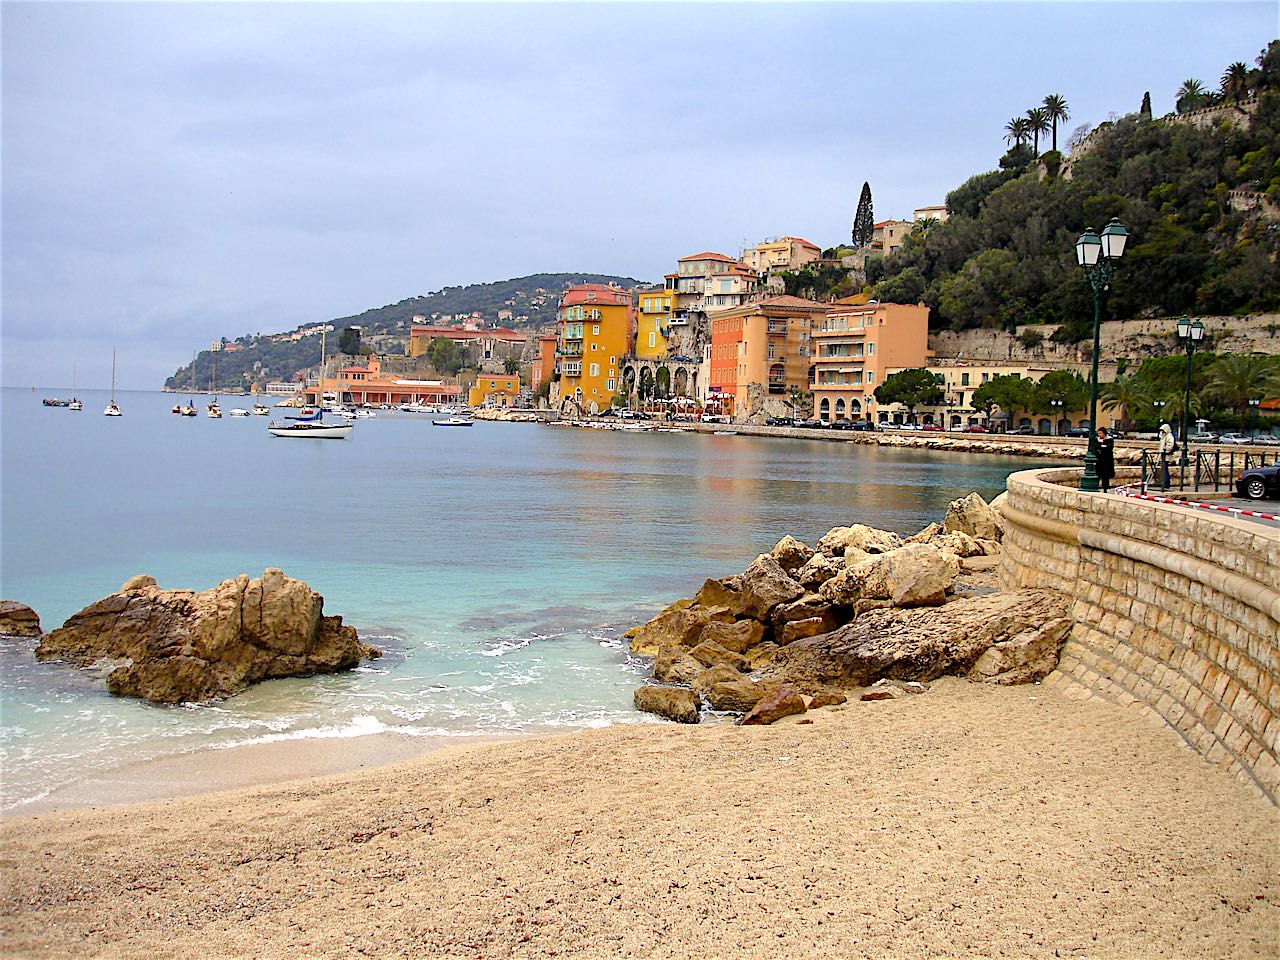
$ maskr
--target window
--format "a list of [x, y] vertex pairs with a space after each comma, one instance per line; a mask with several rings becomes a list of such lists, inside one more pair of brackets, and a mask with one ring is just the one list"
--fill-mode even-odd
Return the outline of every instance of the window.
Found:
[[990, 374], [985, 372], [981, 374], [982, 378], [982, 382], [985, 383], [989, 382]]
[[968, 386], [970, 381], [969, 373], [962, 373], [961, 382], [962, 386]]
[[874, 371], [866, 371], [864, 375], [864, 383], [873, 383], [875, 379]]
[[606, 388], [611, 391], [616, 390], [616, 380], [611, 378], [606, 381]]
[[600, 333], [600, 324], [596, 324], [592, 326], [592, 334], [598, 336]]
[[609, 361], [611, 366], [616, 365], [617, 360], [616, 356], [611, 356]]
[[876, 355], [876, 344], [873, 342], [867, 344], [867, 351], [866, 351], [868, 355]]
[[598, 350], [599, 349], [599, 345], [597, 343], [593, 342], [591, 346], [591, 348], [593, 352]]
[[597, 377], [599, 374], [599, 364], [591, 363], [589, 369], [589, 375], [592, 377]]
[[656, 333], [650, 331], [648, 339], [648, 345], [651, 349], [656, 347]]

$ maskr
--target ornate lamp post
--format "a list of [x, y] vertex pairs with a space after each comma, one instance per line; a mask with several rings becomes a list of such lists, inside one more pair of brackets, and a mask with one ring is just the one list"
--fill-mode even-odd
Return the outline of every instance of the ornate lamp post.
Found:
[[1183, 409], [1182, 413], [1180, 466], [1185, 469], [1189, 463], [1188, 459], [1191, 388], [1193, 361], [1193, 354], [1197, 344], [1204, 340], [1205, 328], [1200, 320], [1190, 321], [1189, 317], [1181, 317], [1177, 322], [1177, 336], [1185, 344], [1187, 358]]
[[1052, 408], [1053, 422], [1053, 436], [1060, 436], [1060, 426], [1062, 409], [1064, 405], [1064, 400], [1060, 399], [1053, 399], [1048, 402]]
[[1103, 230], [1100, 236], [1089, 228], [1076, 242], [1077, 263], [1083, 268], [1094, 293], [1095, 311], [1093, 331], [1092, 371], [1090, 380], [1089, 441], [1079, 488], [1084, 491], [1098, 491], [1100, 486], [1096, 470], [1097, 456], [1097, 433], [1098, 369], [1100, 349], [1100, 330], [1102, 293], [1107, 289], [1115, 268], [1115, 263], [1123, 254], [1128, 235], [1127, 229], [1114, 217]]

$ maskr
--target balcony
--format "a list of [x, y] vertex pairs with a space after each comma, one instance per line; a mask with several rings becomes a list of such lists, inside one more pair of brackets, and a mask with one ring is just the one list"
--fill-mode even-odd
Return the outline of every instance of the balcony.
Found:
[[557, 350], [555, 355], [561, 357], [580, 357], [584, 354], [582, 346], [580, 343], [574, 346], [567, 346], [560, 350]]
[[767, 325], [767, 334], [772, 335], [779, 334], [786, 335], [788, 324], [784, 321], [769, 321]]

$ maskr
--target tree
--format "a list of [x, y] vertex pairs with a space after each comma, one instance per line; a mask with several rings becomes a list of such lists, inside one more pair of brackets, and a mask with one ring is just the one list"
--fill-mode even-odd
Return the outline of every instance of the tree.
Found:
[[1026, 116], [1028, 133], [1033, 137], [1033, 150], [1036, 157], [1040, 156], [1039, 145], [1040, 135], [1049, 131], [1050, 125], [1047, 113], [1041, 106], [1028, 110]]
[[1184, 81], [1176, 95], [1175, 108], [1177, 113], [1181, 114], [1193, 111], [1204, 106], [1207, 99], [1207, 92], [1202, 83], [1197, 79], [1191, 78]]
[[989, 418], [996, 409], [1008, 414], [1011, 420], [1019, 410], [1028, 409], [1032, 403], [1034, 391], [1034, 382], [1014, 374], [996, 376], [989, 381], [980, 385], [974, 392], [971, 403], [972, 408], [983, 411]]
[[944, 395], [942, 387], [938, 384], [934, 374], [922, 367], [899, 371], [889, 376], [875, 389], [874, 394], [878, 403], [885, 405], [900, 404], [906, 406], [910, 417], [914, 419], [914, 408], [919, 405], [933, 405], [941, 402]]
[[1152, 106], [1151, 104], [1150, 91], [1144, 93], [1143, 99], [1140, 108], [1139, 115], [1140, 119], [1148, 120], [1152, 120]]
[[[1064, 370], [1054, 370], [1045, 374], [1036, 385], [1031, 406], [1037, 413], [1047, 414], [1056, 412], [1064, 414], [1071, 411], [1082, 410], [1087, 406], [1089, 398], [1089, 388], [1081, 376], [1075, 372]], [[1061, 407], [1055, 406], [1052, 401], [1061, 401]]]
[[860, 249], [866, 247], [871, 243], [874, 229], [874, 215], [871, 189], [868, 182], [864, 182], [861, 192], [852, 228], [851, 240], [854, 247]]
[[1026, 117], [1015, 117], [1008, 122], [1005, 127], [1005, 140], [1013, 146], [1021, 146], [1030, 134], [1029, 122]]
[[351, 355], [359, 355], [361, 346], [361, 328], [354, 326], [348, 326], [342, 330], [339, 339], [339, 351], [344, 354]]
[[509, 356], [504, 359], [503, 364], [504, 370], [507, 375], [514, 375], [518, 372], [520, 364], [518, 359], [513, 356]]
[[1051, 126], [1052, 136], [1052, 150], [1057, 153], [1058, 147], [1057, 143], [1058, 123], [1069, 119], [1069, 110], [1067, 102], [1061, 95], [1054, 94], [1044, 97], [1043, 108]]
[[1221, 79], [1221, 92], [1224, 99], [1231, 99], [1237, 103], [1249, 95], [1249, 68], [1242, 62], [1235, 62], [1228, 67]]
[[1123, 409], [1122, 426], [1133, 420], [1146, 415], [1149, 410], [1152, 396], [1147, 386], [1135, 375], [1118, 375], [1114, 381], [1100, 385], [1099, 396], [1103, 409], [1108, 411]]
[[461, 370], [463, 363], [457, 347], [451, 339], [441, 336], [433, 339], [428, 347], [427, 356], [432, 365], [438, 372], [450, 375], [455, 374]]
[[1280, 396], [1280, 373], [1275, 358], [1259, 354], [1224, 354], [1219, 356], [1210, 368], [1205, 390], [1212, 397], [1230, 407], [1239, 414], [1241, 431], [1244, 427], [1251, 401], [1269, 399]]

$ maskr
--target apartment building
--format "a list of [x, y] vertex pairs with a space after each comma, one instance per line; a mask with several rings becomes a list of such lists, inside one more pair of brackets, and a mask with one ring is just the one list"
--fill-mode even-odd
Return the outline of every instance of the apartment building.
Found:
[[747, 249], [742, 258], [743, 263], [758, 274], [764, 274], [780, 271], [796, 272], [808, 264], [821, 259], [821, 248], [805, 239], [787, 236], [774, 240], [768, 240]]
[[639, 290], [637, 297], [637, 324], [634, 354], [638, 359], [661, 360], [668, 356], [668, 337], [677, 296], [670, 287]]
[[898, 250], [914, 227], [914, 221], [902, 221], [890, 219], [873, 224], [872, 246], [887, 255]]
[[727, 412], [742, 417], [760, 413], [765, 397], [789, 398], [809, 389], [810, 331], [826, 315], [827, 305], [792, 296], [778, 296], [709, 314], [710, 337], [706, 357], [708, 399], [717, 400]]
[[891, 371], [924, 366], [928, 357], [928, 308], [922, 305], [905, 305], [869, 302], [865, 304], [832, 305], [811, 329], [812, 371], [808, 386], [814, 397], [814, 415], [823, 420], [856, 419], [876, 419], [875, 389]]
[[601, 284], [582, 284], [568, 289], [561, 298], [558, 310], [559, 330], [556, 371], [559, 375], [559, 402], [561, 406], [576, 406], [581, 412], [596, 413], [610, 405], [613, 396], [619, 389], [620, 363], [631, 347], [635, 320], [632, 298], [627, 292]]

